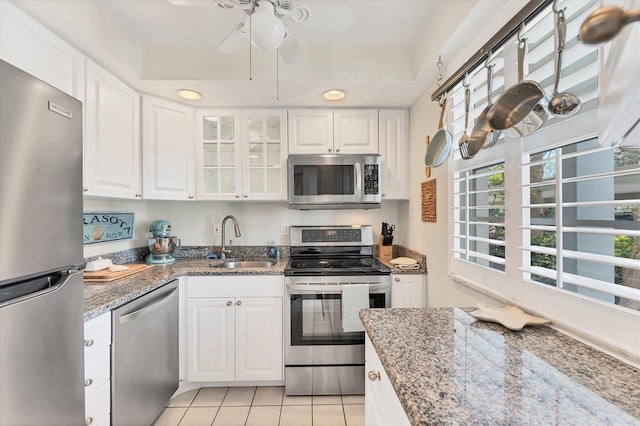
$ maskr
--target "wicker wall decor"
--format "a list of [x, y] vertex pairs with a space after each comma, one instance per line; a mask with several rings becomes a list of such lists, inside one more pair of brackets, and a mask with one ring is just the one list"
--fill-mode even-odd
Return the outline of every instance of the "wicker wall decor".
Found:
[[422, 198], [421, 202], [422, 214], [422, 222], [437, 222], [436, 207], [436, 179], [432, 179], [421, 183], [421, 194]]

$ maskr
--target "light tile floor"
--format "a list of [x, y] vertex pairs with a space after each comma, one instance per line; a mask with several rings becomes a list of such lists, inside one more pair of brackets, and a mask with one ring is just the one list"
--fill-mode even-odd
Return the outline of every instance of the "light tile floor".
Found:
[[155, 424], [157, 426], [202, 426], [206, 425], [221, 426], [241, 425], [256, 426], [364, 426], [364, 395], [322, 396], [284, 396], [284, 387], [225, 387], [223, 388], [204, 388], [184, 393], [171, 400]]

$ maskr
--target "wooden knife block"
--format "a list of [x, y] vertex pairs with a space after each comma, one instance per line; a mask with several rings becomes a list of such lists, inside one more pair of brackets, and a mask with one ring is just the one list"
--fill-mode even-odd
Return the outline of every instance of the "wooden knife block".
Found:
[[392, 245], [386, 246], [383, 245], [383, 237], [381, 234], [379, 237], [378, 247], [379, 247], [378, 257], [382, 259], [391, 259], [393, 256], [393, 247]]

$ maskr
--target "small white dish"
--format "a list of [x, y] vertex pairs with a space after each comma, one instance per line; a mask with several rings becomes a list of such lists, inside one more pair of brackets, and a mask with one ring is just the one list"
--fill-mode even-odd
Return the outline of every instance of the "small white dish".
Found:
[[397, 257], [399, 258], [391, 259], [390, 263], [396, 266], [410, 266], [417, 265], [417, 261], [414, 259], [406, 257]]
[[508, 305], [501, 307], [483, 304], [477, 304], [479, 309], [470, 313], [470, 315], [478, 319], [498, 323], [511, 330], [518, 331], [522, 329], [526, 325], [542, 325], [549, 324], [551, 321], [547, 319], [531, 315], [526, 313], [521, 309], [512, 305]]

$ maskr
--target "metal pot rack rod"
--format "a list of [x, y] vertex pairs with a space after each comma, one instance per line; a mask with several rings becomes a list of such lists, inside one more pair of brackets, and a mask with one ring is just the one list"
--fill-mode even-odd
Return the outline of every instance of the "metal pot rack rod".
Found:
[[431, 96], [432, 101], [436, 101], [444, 93], [448, 92], [457, 84], [462, 81], [465, 75], [479, 64], [484, 61], [489, 53], [496, 50], [517, 33], [522, 23], [528, 21], [540, 12], [540, 11], [553, 2], [553, 0], [531, 0], [506, 24], [467, 61], [440, 86]]

